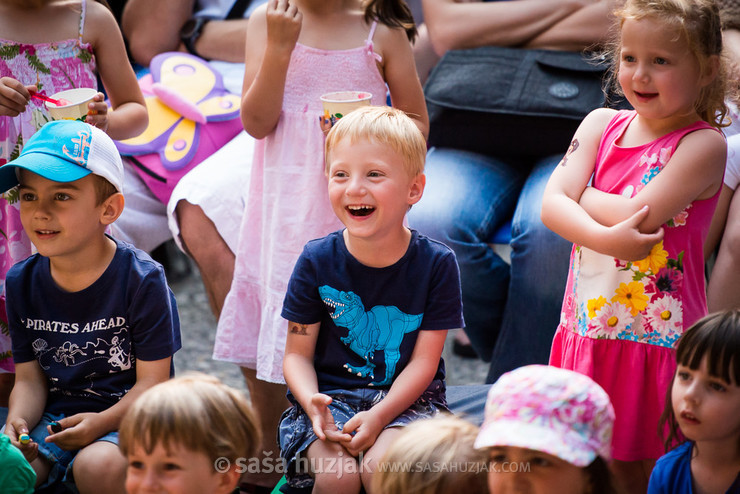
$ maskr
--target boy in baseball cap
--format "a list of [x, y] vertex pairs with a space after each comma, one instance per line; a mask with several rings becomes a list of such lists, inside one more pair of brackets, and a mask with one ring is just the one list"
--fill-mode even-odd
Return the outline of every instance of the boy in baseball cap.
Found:
[[120, 420], [135, 397], [149, 387], [170, 377], [174, 352], [180, 348], [179, 322], [174, 297], [168, 288], [162, 267], [141, 250], [106, 235], [106, 227], [116, 220], [124, 208], [122, 162], [112, 140], [102, 131], [86, 123], [74, 121], [57, 121], [46, 124], [27, 142], [19, 157], [0, 168], [0, 192], [18, 185], [21, 223], [38, 252], [10, 268], [6, 280], [7, 311], [16, 375], [4, 432], [31, 463], [40, 484], [73, 483], [83, 492], [123, 491], [126, 463], [117, 446], [117, 431]]

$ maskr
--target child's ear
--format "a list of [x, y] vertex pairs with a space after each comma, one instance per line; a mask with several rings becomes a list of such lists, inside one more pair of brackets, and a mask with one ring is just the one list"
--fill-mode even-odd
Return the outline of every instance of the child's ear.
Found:
[[102, 207], [100, 220], [103, 225], [111, 225], [121, 214], [124, 207], [124, 196], [119, 192], [117, 192], [108, 197], [101, 206]]
[[408, 204], [411, 205], [416, 204], [422, 197], [426, 182], [425, 174], [421, 173], [412, 179], [410, 185], [409, 183]]
[[228, 470], [224, 472], [218, 472], [217, 474], [219, 478], [218, 482], [217, 491], [218, 494], [229, 494], [233, 492], [239, 484], [241, 476], [240, 470], [236, 464], [232, 464]]

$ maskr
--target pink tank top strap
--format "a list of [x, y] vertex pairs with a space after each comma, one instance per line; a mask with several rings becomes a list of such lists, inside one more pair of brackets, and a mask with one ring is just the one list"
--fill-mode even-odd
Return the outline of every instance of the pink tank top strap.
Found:
[[82, 44], [83, 35], [85, 19], [86, 15], [86, 6], [87, 0], [81, 0], [81, 12], [79, 25], [78, 36], [79, 43]]
[[372, 40], [378, 23], [376, 19], [372, 24], [370, 30], [368, 37], [365, 43], [366, 52], [371, 56], [378, 62], [382, 62], [382, 56], [375, 52], [373, 48], [373, 44]]

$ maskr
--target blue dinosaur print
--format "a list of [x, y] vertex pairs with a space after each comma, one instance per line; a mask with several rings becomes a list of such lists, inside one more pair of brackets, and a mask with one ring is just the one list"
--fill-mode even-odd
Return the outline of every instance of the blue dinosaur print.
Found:
[[348, 335], [340, 340], [355, 353], [365, 360], [365, 366], [356, 367], [348, 363], [343, 365], [348, 371], [362, 377], [375, 378], [374, 371], [375, 365], [372, 361], [375, 351], [384, 351], [386, 368], [384, 380], [371, 382], [369, 386], [383, 386], [390, 385], [400, 356], [399, 348], [405, 334], [417, 330], [421, 324], [423, 314], [415, 315], [406, 314], [394, 306], [375, 306], [366, 312], [363, 303], [359, 296], [352, 292], [344, 292], [325, 285], [318, 288], [321, 299], [327, 307], [334, 323], [339, 327], [348, 328]]

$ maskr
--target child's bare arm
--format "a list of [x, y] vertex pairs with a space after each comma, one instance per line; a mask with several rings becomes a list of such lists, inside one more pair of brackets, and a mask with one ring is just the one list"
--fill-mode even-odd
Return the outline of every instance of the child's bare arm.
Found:
[[385, 26], [379, 26], [376, 34], [375, 49], [382, 58], [383, 76], [388, 85], [393, 106], [407, 113], [414, 121], [426, 139], [429, 133], [429, 121], [423, 92], [414, 61], [412, 48], [404, 30], [399, 28], [391, 29]]
[[693, 201], [709, 198], [715, 194], [721, 185], [727, 150], [724, 138], [717, 131], [706, 129], [693, 132], [684, 137], [666, 165], [645, 187], [632, 197], [606, 193], [589, 187], [580, 198], [580, 205], [595, 219], [604, 225], [610, 226], [625, 220], [646, 205], [649, 206], [649, 213], [639, 226], [642, 233], [656, 232], [660, 226], [680, 213]]
[[143, 96], [137, 82], [136, 77], [128, 60], [122, 36], [115, 19], [107, 8], [96, 2], [89, 2], [85, 26], [85, 41], [90, 42], [94, 49], [98, 71], [109, 98], [113, 110], [110, 112], [100, 93], [91, 105], [86, 121], [107, 132], [111, 138], [118, 140], [130, 138], [138, 135], [146, 129], [148, 122], [148, 115]]
[[605, 127], [614, 114], [614, 110], [600, 109], [592, 112], [582, 122], [577, 131], [567, 153], [553, 172], [545, 189], [541, 214], [543, 223], [553, 231], [571, 242], [588, 247], [593, 250], [622, 259], [633, 260], [644, 258], [649, 252], [651, 247], [662, 238], [662, 231], [651, 234], [642, 234], [636, 227], [648, 211], [638, 209], [624, 221], [608, 227], [599, 222], [578, 203], [593, 173], [599, 142]]
[[295, 7], [282, 0], [270, 0], [265, 7], [258, 8], [250, 18], [247, 31], [245, 51], [245, 68], [241, 109], [241, 118], [245, 130], [255, 138], [263, 138], [272, 132], [277, 124], [281, 113], [286, 77], [291, 55], [299, 36], [302, 23], [302, 15]]
[[42, 415], [46, 404], [48, 389], [46, 379], [41, 368], [36, 360], [16, 364], [15, 369], [16, 373], [14, 386], [11, 393], [5, 432], [10, 438], [11, 442], [22, 451], [27, 460], [32, 461], [38, 450], [38, 445], [34, 443], [20, 444], [19, 439], [19, 434], [28, 434], [39, 421]]
[[355, 433], [351, 440], [344, 445], [351, 454], [356, 455], [372, 446], [383, 428], [415, 402], [429, 386], [437, 370], [444, 345], [447, 331], [443, 330], [421, 330], [416, 341], [412, 355], [407, 365], [394, 381], [388, 393], [383, 400], [365, 412], [360, 412], [347, 421], [343, 429], [345, 433]]
[[56, 443], [60, 448], [68, 450], [79, 449], [89, 444], [106, 433], [117, 430], [123, 417], [130, 406], [138, 396], [154, 385], [169, 379], [170, 375], [171, 356], [160, 360], [150, 361], [136, 360], [136, 384], [114, 405], [99, 413], [82, 413], [63, 418], [59, 423], [64, 428], [61, 432], [52, 434], [47, 437], [46, 441]]
[[331, 402], [331, 397], [319, 392], [317, 377], [313, 362], [315, 347], [321, 323], [305, 324], [289, 321], [285, 353], [283, 361], [283, 371], [287, 386], [301, 406], [311, 419], [314, 431], [319, 439], [336, 441], [350, 438], [347, 434], [339, 432], [327, 407]]

